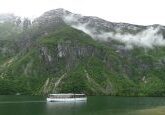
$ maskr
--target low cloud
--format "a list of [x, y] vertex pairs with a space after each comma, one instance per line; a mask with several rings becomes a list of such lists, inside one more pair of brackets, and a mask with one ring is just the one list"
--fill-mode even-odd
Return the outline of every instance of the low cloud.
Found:
[[145, 30], [134, 35], [129, 33], [125, 34], [118, 33], [118, 32], [116, 33], [108, 32], [100, 34], [99, 36], [100, 40], [101, 38], [105, 38], [102, 40], [109, 40], [106, 38], [109, 38], [119, 41], [123, 43], [125, 43], [126, 47], [130, 48], [134, 46], [149, 48], [153, 48], [155, 46], [165, 46], [165, 39], [163, 39], [163, 35], [160, 33], [159, 32], [160, 28], [158, 26], [157, 28], [149, 27], [149, 28]]
[[161, 32], [159, 32], [161, 28], [158, 26], [156, 27], [150, 26], [146, 29], [142, 31], [135, 34], [128, 33], [124, 33], [124, 34], [119, 31], [116, 30], [116, 32], [107, 32], [99, 31], [101, 32], [96, 32], [96, 28], [92, 28], [88, 26], [90, 22], [85, 23], [81, 23], [78, 21], [81, 16], [82, 15], [69, 15], [64, 18], [65, 22], [70, 25], [74, 28], [78, 29], [86, 33], [92, 37], [93, 39], [105, 41], [112, 40], [116, 40], [121, 42], [125, 44], [126, 48], [132, 49], [131, 48], [135, 47], [133, 46], [148, 48], [153, 48], [155, 46], [165, 46], [165, 40]]

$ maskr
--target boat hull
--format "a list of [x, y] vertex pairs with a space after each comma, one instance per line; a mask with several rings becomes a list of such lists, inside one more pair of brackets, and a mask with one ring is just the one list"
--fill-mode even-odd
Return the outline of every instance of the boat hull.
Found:
[[77, 101], [86, 101], [88, 99], [85, 97], [83, 98], [47, 98], [47, 101], [50, 102], [64, 102]]

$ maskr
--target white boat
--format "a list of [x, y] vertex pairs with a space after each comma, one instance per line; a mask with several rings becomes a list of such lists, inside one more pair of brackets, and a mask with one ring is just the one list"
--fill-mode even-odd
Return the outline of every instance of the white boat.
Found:
[[86, 95], [84, 94], [74, 94], [71, 93], [67, 94], [49, 94], [47, 98], [48, 103], [49, 102], [53, 102], [57, 101], [59, 102], [62, 101], [60, 102], [69, 101], [86, 101], [87, 99]]

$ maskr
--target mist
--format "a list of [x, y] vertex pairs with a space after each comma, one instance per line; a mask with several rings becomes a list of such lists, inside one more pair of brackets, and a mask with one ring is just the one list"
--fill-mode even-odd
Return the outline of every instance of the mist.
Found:
[[125, 43], [126, 47], [129, 48], [133, 48], [134, 46], [148, 48], [153, 48], [155, 46], [165, 46], [165, 39], [164, 41], [163, 36], [160, 32], [159, 34], [160, 29], [159, 27], [155, 28], [153, 27], [149, 27], [149, 28], [145, 30], [134, 35], [129, 33], [122, 34], [119, 32], [114, 33], [112, 32], [102, 32], [102, 34], [100, 34], [99, 33], [98, 38], [100, 38], [100, 40], [103, 40], [108, 41], [108, 38], [113, 39], [119, 41], [123, 43]]
[[98, 40], [105, 41], [116, 40], [122, 43], [124, 43], [126, 48], [132, 49], [134, 46], [148, 48], [153, 48], [155, 46], [165, 46], [165, 39], [163, 37], [162, 33], [160, 32], [161, 28], [160, 26], [152, 27], [154, 26], [148, 26], [148, 28], [142, 31], [135, 33], [137, 34], [133, 34], [126, 32], [128, 33], [121, 33], [121, 32], [117, 30], [115, 32], [109, 31], [111, 32], [105, 32], [100, 30], [99, 32], [95, 30], [97, 29], [93, 27], [89, 27], [89, 23], [91, 22], [84, 23], [86, 24], [82, 23], [81, 24], [78, 20], [83, 16], [79, 15], [69, 15], [64, 17], [64, 21], [69, 25], [76, 29], [80, 30], [91, 36], [93, 39]]

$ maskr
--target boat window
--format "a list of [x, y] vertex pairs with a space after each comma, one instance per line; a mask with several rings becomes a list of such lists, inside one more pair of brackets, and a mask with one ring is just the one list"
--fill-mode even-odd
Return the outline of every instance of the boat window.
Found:
[[47, 97], [52, 98], [77, 98], [86, 97], [86, 96], [82, 94], [83, 95], [79, 94], [72, 94], [68, 95], [50, 95]]

